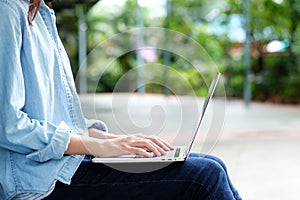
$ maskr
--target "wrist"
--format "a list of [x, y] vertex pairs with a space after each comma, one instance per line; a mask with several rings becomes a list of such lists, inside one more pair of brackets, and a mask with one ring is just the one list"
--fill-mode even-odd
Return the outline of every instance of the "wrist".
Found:
[[89, 153], [87, 146], [89, 145], [87, 144], [93, 141], [87, 137], [86, 137], [78, 135], [71, 135], [70, 141], [67, 150], [66, 149], [65, 154], [74, 155], [90, 155], [90, 151]]

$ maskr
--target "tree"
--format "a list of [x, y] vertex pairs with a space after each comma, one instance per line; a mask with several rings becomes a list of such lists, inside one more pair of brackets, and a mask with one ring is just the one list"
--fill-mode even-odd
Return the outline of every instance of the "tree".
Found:
[[[300, 32], [298, 22], [300, 18], [300, 0], [249, 0], [250, 9], [250, 22], [252, 46], [251, 57], [251, 63], [253, 98], [260, 100], [268, 100], [280, 102], [300, 102], [300, 94], [297, 90], [300, 86], [300, 62], [299, 58], [300, 50], [299, 40]], [[227, 96], [242, 97], [243, 74], [242, 51], [243, 41], [232, 38], [229, 34], [234, 18], [243, 23], [242, 0], [218, 0], [214, 1], [196, 0], [169, 0], [169, 9], [166, 16], [149, 17], [150, 10], [143, 8], [144, 27], [163, 27], [185, 35], [200, 44], [207, 52], [227, 78]], [[101, 42], [116, 34], [136, 28], [136, 0], [127, 0], [124, 5], [115, 5], [111, 7], [104, 7], [101, 1], [88, 12], [88, 47], [90, 52]], [[111, 91], [122, 75], [132, 69], [136, 64], [136, 51], [121, 55], [112, 63], [113, 67], [109, 68], [103, 75], [101, 82], [98, 86], [97, 91]], [[157, 50], [158, 62], [167, 64], [184, 75], [195, 89], [200, 88], [202, 83], [194, 78], [196, 73], [192, 66], [185, 62], [175, 55], [169, 56], [169, 63], [165, 63], [166, 53]], [[69, 18], [58, 18], [58, 24], [63, 20], [69, 20], [69, 25], [60, 29], [73, 63], [77, 62], [75, 50], [77, 28], [73, 19], [70, 15]], [[89, 79], [92, 83], [102, 72], [99, 66], [106, 61], [104, 54], [109, 54], [113, 56], [118, 53], [118, 47], [121, 43], [108, 43], [105, 52], [95, 56], [89, 66]], [[273, 41], [286, 45], [281, 51], [271, 52], [266, 50]], [[158, 91], [157, 85], [153, 90]], [[196, 92], [201, 95], [201, 91]]]
[[[296, 77], [299, 77], [299, 44], [299, 26], [297, 22], [300, 20], [300, 13], [299, 0], [284, 1], [274, 0], [273, 1], [267, 0], [256, 1], [250, 0], [250, 23], [252, 42], [252, 71], [257, 81], [253, 83], [254, 94], [254, 98], [265, 100], [269, 100], [283, 102], [299, 102], [300, 98], [299, 93], [296, 89], [300, 84]], [[227, 13], [227, 18], [233, 14], [237, 14], [242, 16], [242, 0], [229, 0], [228, 4], [230, 8]], [[277, 53], [267, 52], [265, 47], [273, 41], [279, 41], [287, 43], [287, 48]]]

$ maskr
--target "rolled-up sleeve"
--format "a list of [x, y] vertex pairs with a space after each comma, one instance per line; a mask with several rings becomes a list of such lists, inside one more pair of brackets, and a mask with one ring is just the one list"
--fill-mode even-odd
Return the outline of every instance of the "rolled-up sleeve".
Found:
[[70, 141], [71, 131], [68, 127], [63, 121], [56, 129], [51, 139], [50, 138], [50, 143], [43, 148], [28, 155], [27, 154], [27, 158], [40, 162], [43, 162], [52, 159], [58, 159], [62, 158], [64, 153], [67, 148]]

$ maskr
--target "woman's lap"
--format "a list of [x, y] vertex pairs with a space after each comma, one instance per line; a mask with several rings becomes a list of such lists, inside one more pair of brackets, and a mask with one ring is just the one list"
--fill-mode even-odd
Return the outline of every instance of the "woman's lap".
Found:
[[224, 163], [219, 159], [212, 156], [196, 154], [192, 153], [185, 162], [176, 162], [156, 171], [144, 173], [129, 173], [116, 170], [102, 164], [96, 164], [89, 162], [83, 162], [72, 179], [72, 182], [70, 186], [58, 182], [54, 191], [48, 199], [119, 199], [154, 199], [156, 198], [163, 199], [234, 199], [239, 198], [228, 177]]

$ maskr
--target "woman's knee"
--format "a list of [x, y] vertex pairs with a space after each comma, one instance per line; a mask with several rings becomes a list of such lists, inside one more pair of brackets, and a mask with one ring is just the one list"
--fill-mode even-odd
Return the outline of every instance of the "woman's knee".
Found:
[[187, 161], [192, 169], [191, 171], [190, 169], [191, 174], [193, 177], [193, 181], [202, 186], [207, 190], [210, 195], [210, 196], [214, 196], [218, 193], [223, 194], [227, 193], [224, 191], [229, 191], [230, 187], [229, 188], [227, 177], [227, 173], [224, 169], [222, 165], [217, 161], [215, 159], [207, 158], [204, 156], [200, 157], [190, 157]]
[[227, 171], [226, 164], [222, 161], [224, 160], [222, 160], [216, 156], [206, 154], [192, 153], [191, 152], [190, 157], [195, 157], [208, 159], [216, 162], [226, 171]]
[[226, 173], [227, 173], [223, 166], [224, 164], [220, 159], [216, 159], [216, 157], [208, 156], [210, 157], [202, 156], [196, 156], [198, 157], [193, 156], [188, 158], [186, 162], [190, 168], [193, 168], [191, 170], [194, 175], [198, 175], [200, 180], [201, 179], [205, 178], [210, 179], [214, 176], [219, 176], [223, 177], [224, 175], [226, 178]]

